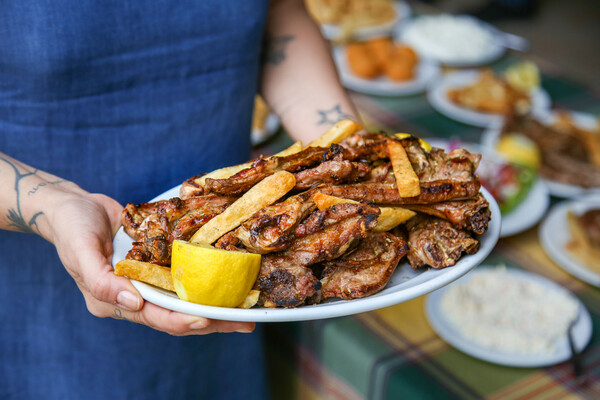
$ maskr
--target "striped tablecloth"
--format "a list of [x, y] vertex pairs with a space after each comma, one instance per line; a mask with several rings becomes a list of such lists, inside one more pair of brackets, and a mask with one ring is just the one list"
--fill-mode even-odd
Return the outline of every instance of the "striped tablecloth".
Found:
[[[600, 399], [600, 290], [567, 274], [548, 257], [540, 245], [537, 226], [513, 237], [502, 239], [484, 264], [492, 265], [503, 264], [524, 269], [552, 279], [573, 292], [584, 304], [591, 314], [594, 328], [592, 339], [584, 353], [585, 379], [575, 379], [572, 365], [568, 362], [544, 368], [522, 368], [501, 366], [474, 358], [455, 349], [442, 340], [429, 325], [425, 315], [425, 296], [391, 307], [347, 317], [297, 323], [266, 324], [268, 357], [273, 399], [474, 399], [478, 398], [501, 399]], [[483, 129], [466, 125], [447, 118], [433, 110], [424, 95], [395, 98], [351, 93], [368, 129], [395, 132], [409, 132], [422, 137], [459, 138], [464, 141], [478, 142]], [[558, 76], [544, 74], [542, 84], [551, 97], [555, 107], [600, 114], [600, 96], [573, 82]], [[283, 133], [265, 145], [273, 151], [284, 147], [292, 141]], [[492, 66], [501, 69], [516, 60], [509, 55]]]

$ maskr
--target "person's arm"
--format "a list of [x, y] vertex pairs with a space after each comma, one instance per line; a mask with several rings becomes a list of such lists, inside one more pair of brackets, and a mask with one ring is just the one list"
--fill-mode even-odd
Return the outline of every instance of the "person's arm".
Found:
[[266, 29], [261, 92], [269, 105], [281, 119], [283, 124], [290, 135], [306, 144], [323, 133], [340, 119], [347, 118], [360, 122], [354, 106], [340, 83], [328, 44], [322, 36], [318, 27], [305, 9], [303, 0], [274, 0], [271, 4]]
[[[123, 208], [114, 200], [104, 195], [87, 193], [75, 184], [26, 165], [0, 152], [0, 229], [37, 234], [54, 244], [63, 264], [82, 292], [89, 312], [98, 317], [111, 317], [136, 322], [173, 335], [184, 335], [239, 331], [248, 333], [254, 329], [254, 323], [217, 321], [170, 311], [144, 301], [128, 279], [113, 274], [111, 265], [112, 251], [112, 239], [120, 225], [120, 214]], [[40, 264], [40, 274], [44, 273], [44, 266]]]

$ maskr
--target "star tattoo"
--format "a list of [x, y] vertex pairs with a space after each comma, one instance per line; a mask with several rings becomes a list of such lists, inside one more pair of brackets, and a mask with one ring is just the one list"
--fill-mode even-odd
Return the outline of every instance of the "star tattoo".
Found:
[[339, 104], [331, 109], [327, 110], [317, 110], [317, 112], [322, 119], [317, 123], [318, 125], [329, 124], [334, 124], [338, 122], [343, 119], [352, 118], [346, 114], [341, 111], [341, 107]]

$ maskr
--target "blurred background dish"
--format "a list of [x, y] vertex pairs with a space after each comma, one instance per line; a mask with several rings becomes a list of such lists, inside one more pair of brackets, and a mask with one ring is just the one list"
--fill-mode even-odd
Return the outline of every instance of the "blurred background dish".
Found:
[[365, 39], [377, 36], [390, 35], [398, 24], [412, 15], [412, 9], [406, 1], [388, 0], [305, 0], [308, 11], [320, 25], [324, 37], [333, 41], [343, 42], [349, 39]]
[[532, 116], [491, 123], [483, 133], [480, 141], [484, 148], [498, 150], [503, 157], [524, 162], [539, 163], [540, 174], [552, 195], [569, 198], [583, 196], [596, 193], [600, 194], [600, 125], [596, 116], [570, 111], [547, 111], [536, 113]]
[[571, 356], [567, 335], [569, 324], [575, 320], [572, 332], [576, 349], [580, 351], [590, 342], [593, 328], [590, 315], [586, 308], [574, 295], [558, 284], [542, 276], [518, 269], [487, 266], [481, 265], [469, 274], [447, 286], [428, 295], [426, 302], [426, 315], [430, 324], [440, 337], [457, 349], [476, 358], [502, 365], [520, 367], [535, 367], [552, 365], [568, 360]]
[[[596, 258], [600, 250], [598, 239], [600, 232], [600, 221], [598, 217], [586, 216], [587, 223], [595, 224], [589, 229], [596, 234], [586, 234], [584, 230], [579, 227], [573, 226], [574, 218], [582, 216], [587, 212], [594, 210], [596, 214], [600, 213], [600, 195], [592, 195], [581, 199], [564, 201], [553, 206], [551, 210], [540, 226], [539, 235], [542, 246], [548, 255], [563, 269], [574, 276], [592, 285], [600, 287], [600, 258]], [[586, 249], [587, 245], [580, 243], [584, 240], [588, 240], [590, 248]], [[590, 257], [585, 253], [590, 250], [596, 257]], [[582, 238], [582, 233], [588, 237]]]
[[422, 55], [449, 66], [469, 67], [485, 65], [501, 57], [505, 51], [499, 31], [486, 23], [470, 16], [464, 15], [438, 14], [440, 15], [425, 15], [414, 18], [398, 29], [398, 37], [404, 42], [412, 46]]
[[[486, 93], [497, 93], [496, 87], [495, 83], [491, 83], [489, 89], [485, 87], [486, 83], [481, 84], [481, 78], [482, 70], [476, 70], [464, 70], [452, 72], [444, 76], [437, 82], [431, 86], [427, 94], [427, 98], [434, 109], [446, 116], [452, 119], [471, 125], [482, 127], [486, 127], [492, 123], [499, 123], [507, 116], [500, 113], [485, 112], [477, 110], [475, 106], [471, 107], [459, 104], [451, 99], [448, 92], [456, 89], [472, 87], [473, 89], [472, 95], [474, 101], [488, 102], [485, 97]], [[549, 94], [539, 87], [532, 90], [529, 95], [530, 108], [529, 112], [534, 113], [542, 113], [550, 107], [551, 101]], [[507, 102], [502, 95], [500, 99], [490, 98], [489, 101], [495, 103], [499, 101]], [[519, 105], [514, 104], [514, 108], [511, 112], [516, 112], [518, 107], [520, 112], [524, 112]]]
[[[392, 43], [391, 38], [377, 38], [361, 42], [351, 43], [334, 47], [333, 52], [334, 57], [342, 83], [346, 88], [368, 94], [388, 96], [401, 96], [410, 95], [426, 91], [428, 85], [438, 77], [440, 70], [438, 63], [420, 57], [413, 49], [405, 45]], [[383, 55], [381, 64], [372, 53], [378, 48], [387, 47], [390, 55]], [[389, 45], [385, 44], [385, 40], [389, 40]]]
[[550, 201], [550, 197], [547, 187], [537, 176], [537, 172], [531, 168], [503, 160], [492, 151], [487, 150], [475, 143], [466, 143], [456, 139], [446, 140], [434, 138], [425, 140], [432, 146], [442, 148], [448, 151], [461, 148], [466, 149], [472, 153], [483, 154], [477, 173], [483, 186], [487, 189], [497, 202], [501, 211], [502, 221], [500, 237], [506, 237], [520, 233], [532, 227], [541, 220], [548, 208]]
[[266, 103], [261, 95], [256, 95], [255, 98], [252, 120], [251, 143], [255, 146], [262, 144], [275, 135], [279, 130], [281, 123], [279, 117], [271, 111], [270, 107]]

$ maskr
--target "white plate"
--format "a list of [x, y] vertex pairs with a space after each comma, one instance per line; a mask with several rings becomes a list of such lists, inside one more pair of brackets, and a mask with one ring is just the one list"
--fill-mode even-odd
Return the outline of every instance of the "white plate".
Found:
[[420, 58], [417, 66], [415, 78], [411, 80], [402, 82], [394, 81], [384, 75], [373, 79], [367, 79], [361, 78], [353, 74], [348, 64], [346, 54], [346, 50], [345, 46], [338, 46], [333, 49], [333, 56], [339, 72], [342, 84], [347, 88], [359, 92], [368, 94], [388, 96], [402, 96], [415, 94], [424, 92], [432, 81], [436, 80], [440, 72], [440, 66], [435, 62]]
[[[441, 338], [457, 349], [476, 358], [497, 364], [518, 367], [539, 367], [553, 365], [568, 360], [571, 356], [566, 333], [563, 340], [558, 343], [556, 352], [551, 354], [529, 355], [512, 354], [484, 347], [463, 336], [446, 316], [441, 306], [443, 296], [448, 287], [445, 287], [429, 295], [426, 301], [426, 315], [431, 325]], [[576, 299], [579, 304], [579, 315], [573, 331], [575, 347], [580, 351], [589, 343], [592, 333], [592, 322], [589, 312], [580, 301]], [[573, 296], [570, 292], [554, 282], [539, 275], [533, 274], [526, 271], [508, 267], [507, 271], [515, 277], [540, 284], [552, 291], [561, 291]], [[455, 283], [465, 282], [485, 267], [481, 266]]]
[[[396, 17], [389, 21], [381, 24], [359, 28], [352, 33], [352, 37], [355, 39], [362, 40], [380, 36], [391, 35], [398, 23], [408, 18], [412, 15], [412, 10], [409, 4], [404, 1], [396, 1], [394, 6], [396, 13]], [[333, 40], [338, 39], [340, 35], [344, 33], [337, 24], [321, 24], [321, 32], [326, 39]]]
[[[588, 195], [600, 194], [600, 188], [585, 188], [580, 186], [563, 183], [541, 178], [541, 179], [547, 187], [551, 195], [564, 198], [577, 198]], [[501, 133], [503, 125], [503, 121], [495, 121], [486, 127], [481, 137], [481, 143], [484, 148], [489, 149], [495, 149]], [[595, 129], [597, 125], [597, 119], [589, 114], [575, 112], [571, 112], [575, 123], [585, 129]], [[547, 110], [545, 111], [539, 111], [535, 113], [535, 118], [541, 122], [548, 125], [554, 123], [557, 113]]]
[[281, 124], [279, 117], [275, 113], [270, 112], [266, 117], [263, 129], [252, 129], [251, 136], [251, 142], [253, 146], [259, 145], [265, 142], [275, 135], [278, 131]]
[[[396, 35], [401, 41], [406, 42], [426, 57], [433, 59], [444, 65], [456, 67], [472, 67], [484, 65], [496, 60], [504, 54], [506, 49], [504, 45], [504, 34], [493, 26], [471, 16], [465, 15], [455, 16], [457, 15], [440, 14], [442, 15], [423, 15], [415, 18], [400, 27], [397, 31]], [[467, 25], [475, 27], [481, 34], [471, 36], [478, 41], [487, 34], [490, 39], [490, 43], [486, 43], [485, 50], [480, 54], [475, 55], [461, 54], [449, 54], [441, 55], [440, 50], [447, 51], [449, 46], [437, 47], [446, 40], [450, 40], [449, 35], [452, 33], [439, 31], [439, 24], [434, 24], [441, 19], [443, 21], [451, 19], [456, 22], [465, 21]], [[417, 27], [426, 21], [431, 21], [438, 31], [434, 32], [430, 30], [426, 33], [422, 31]]]
[[594, 286], [600, 287], [600, 274], [593, 271], [582, 264], [565, 248], [568, 242], [572, 239], [567, 218], [567, 214], [569, 210], [573, 210], [577, 214], [581, 214], [590, 209], [595, 208], [600, 208], [600, 195], [594, 195], [578, 200], [564, 201], [555, 205], [551, 210], [540, 226], [539, 231], [539, 235], [542, 246], [546, 252], [559, 266], [572, 275]]
[[[549, 192], [545, 184], [539, 179], [537, 179], [522, 202], [510, 212], [502, 214], [502, 223], [500, 237], [503, 238], [520, 233], [530, 228], [540, 221], [544, 215], [550, 203]], [[464, 148], [473, 153], [482, 154], [482, 157], [497, 158], [494, 153], [474, 143], [470, 143], [460, 142], [459, 147]], [[451, 150], [451, 141], [436, 138], [424, 139], [433, 146], [445, 149], [446, 151]]]
[[[462, 107], [452, 102], [447, 95], [447, 91], [450, 89], [458, 88], [473, 84], [479, 79], [480, 72], [477, 70], [464, 70], [450, 73], [441, 78], [436, 84], [431, 86], [427, 94], [428, 99], [433, 108], [439, 112], [452, 119], [471, 125], [482, 127], [486, 127], [493, 123], [502, 123], [503, 117], [501, 114], [481, 112]], [[537, 114], [545, 113], [552, 103], [549, 96], [543, 89], [539, 88], [533, 92], [531, 99], [531, 112]]]
[[[482, 188], [482, 192], [490, 204], [492, 219], [486, 233], [479, 236], [480, 248], [477, 253], [463, 256], [453, 267], [437, 270], [433, 269], [413, 270], [407, 262], [399, 265], [385, 288], [377, 294], [362, 299], [346, 300], [332, 299], [322, 304], [303, 306], [291, 309], [274, 308], [264, 308], [244, 309], [207, 306], [192, 303], [181, 300], [173, 293], [133, 280], [132, 282], [144, 299], [167, 309], [214, 319], [238, 321], [267, 322], [296, 321], [322, 319], [349, 315], [373, 310], [397, 304], [423, 295], [450, 283], [468, 272], [484, 260], [494, 247], [499, 237], [501, 219], [498, 207], [490, 194]], [[113, 265], [124, 258], [131, 248], [132, 240], [121, 228], [117, 233], [113, 241], [114, 252], [112, 261]], [[150, 201], [173, 198], [179, 195], [179, 185]]]

